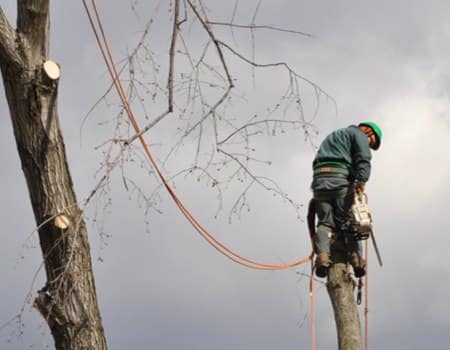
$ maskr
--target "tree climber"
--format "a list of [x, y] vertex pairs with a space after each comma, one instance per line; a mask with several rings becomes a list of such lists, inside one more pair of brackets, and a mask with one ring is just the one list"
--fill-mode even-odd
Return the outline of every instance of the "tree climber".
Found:
[[318, 218], [315, 241], [315, 249], [317, 256], [315, 264], [317, 277], [325, 277], [331, 264], [330, 246], [332, 240], [341, 240], [345, 243], [349, 261], [353, 268], [356, 277], [361, 277], [365, 275], [365, 261], [362, 257], [362, 244], [353, 235], [351, 207], [353, 203], [355, 192], [362, 193], [370, 175], [371, 165], [371, 149], [376, 150], [380, 147], [382, 132], [378, 125], [372, 122], [362, 122], [358, 126], [354, 125], [334, 131], [325, 138], [321, 144], [313, 162], [313, 169], [314, 173], [311, 187], [314, 195], [314, 208]]

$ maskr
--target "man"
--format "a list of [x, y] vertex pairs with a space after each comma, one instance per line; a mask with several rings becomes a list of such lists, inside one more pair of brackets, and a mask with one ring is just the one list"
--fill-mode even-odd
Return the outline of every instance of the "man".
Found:
[[362, 256], [362, 245], [352, 236], [351, 217], [351, 207], [353, 203], [355, 192], [363, 192], [365, 184], [370, 177], [371, 163], [371, 149], [376, 150], [380, 147], [382, 132], [378, 125], [372, 122], [362, 122], [358, 126], [353, 125], [346, 128], [337, 130], [328, 135], [321, 144], [313, 163], [314, 176], [311, 187], [314, 194], [314, 205], [318, 220], [315, 243], [315, 248], [317, 255], [315, 266], [317, 277], [325, 277], [331, 264], [330, 245], [331, 239], [344, 241], [348, 254], [348, 260], [353, 267], [356, 278], [365, 275], [365, 262]]

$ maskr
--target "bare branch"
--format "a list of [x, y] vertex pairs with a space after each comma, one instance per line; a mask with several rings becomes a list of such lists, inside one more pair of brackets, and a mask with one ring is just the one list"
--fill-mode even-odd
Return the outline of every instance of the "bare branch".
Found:
[[222, 67], [224, 70], [227, 78], [228, 86], [225, 92], [216, 102], [208, 112], [191, 128], [186, 132], [186, 136], [187, 135], [200, 125], [203, 121], [211, 115], [215, 114], [216, 110], [225, 100], [229, 95], [231, 91], [234, 86], [228, 67], [226, 63], [222, 49], [219, 44], [220, 43], [208, 25], [205, 19], [203, 19], [199, 12], [193, 3], [189, 0], [186, 0], [194, 13], [200, 22], [214, 44], [217, 50]]
[[175, 0], [175, 4], [173, 24], [173, 28], [170, 48], [169, 59], [169, 70], [167, 87], [168, 91], [168, 108], [169, 112], [173, 112], [173, 80], [174, 68], [175, 54], [176, 42], [178, 31], [179, 14], [180, 0]]
[[263, 29], [276, 31], [288, 33], [296, 34], [312, 38], [316, 37], [312, 34], [300, 31], [281, 28], [279, 27], [267, 25], [245, 25], [226, 22], [208, 21], [210, 22], [206, 22], [210, 25], [221, 26], [227, 26], [233, 28], [247, 29], [254, 30]]
[[253, 61], [247, 58], [243, 55], [238, 52], [227, 44], [221, 41], [217, 41], [217, 44], [226, 48], [235, 55], [242, 60], [252, 66], [261, 68], [272, 67], [284, 67], [289, 73], [291, 77], [293, 76], [302, 80], [306, 82], [311, 85], [314, 89], [316, 94], [316, 114], [317, 112], [317, 108], [320, 102], [320, 94], [322, 94], [332, 101], [336, 107], [336, 102], [332, 96], [327, 93], [315, 83], [309, 79], [305, 77], [300, 75], [296, 72], [285, 62], [277, 62], [265, 64], [260, 64]]
[[227, 66], [226, 63], [221, 47], [219, 46], [219, 42], [208, 25], [206, 20], [202, 18], [199, 12], [193, 3], [189, 0], [187, 0], [189, 5], [200, 22], [210, 37], [217, 49], [221, 63], [226, 74], [228, 82], [232, 89], [233, 85], [232, 79]]
[[18, 65], [22, 61], [16, 50], [15, 42], [17, 38], [16, 34], [14, 30], [10, 24], [2, 8], [0, 6], [0, 64], [3, 70], [9, 65], [12, 64]]
[[255, 9], [255, 10], [252, 20], [252, 25], [254, 25], [256, 18], [258, 12], [262, 3], [262, 0], [259, 0], [259, 1]]
[[281, 66], [285, 68], [291, 73], [297, 77], [307, 82], [314, 87], [319, 89], [323, 94], [331, 98], [330, 96], [321, 89], [315, 83], [308, 79], [300, 75], [293, 70], [287, 63], [283, 62], [277, 62], [264, 64], [260, 64], [255, 62], [241, 54], [234, 49], [223, 41], [218, 41], [217, 44], [226, 48], [236, 56], [250, 65], [257, 67], [263, 68], [270, 67], [279, 67]]
[[217, 151], [220, 153], [233, 160], [245, 174], [249, 176], [252, 180], [233, 206], [232, 212], [239, 212], [238, 207], [238, 203], [243, 200], [245, 200], [245, 196], [246, 194], [253, 184], [257, 184], [266, 190], [274, 194], [279, 196], [290, 203], [294, 207], [297, 212], [297, 216], [300, 217], [299, 211], [300, 205], [295, 203], [295, 201], [284, 191], [283, 191], [275, 181], [269, 178], [262, 176], [258, 176], [252, 173], [248, 168], [237, 156], [227, 152], [219, 148]]
[[168, 110], [167, 110], [153, 120], [153, 121], [143, 128], [142, 128], [138, 134], [136, 134], [128, 140], [126, 141], [125, 142], [126, 145], [130, 144], [153, 127], [166, 116], [172, 111]]
[[[235, 3], [233, 10], [232, 17], [230, 21], [230, 23], [234, 23], [234, 21], [237, 11], [239, 4], [239, 0], [236, 0]], [[209, 22], [210, 24], [212, 23], [210, 22]]]
[[266, 124], [270, 123], [279, 124], [294, 124], [292, 125], [300, 124], [300, 120], [293, 120], [271, 119], [263, 119], [265, 120], [261, 120], [253, 122], [249, 122], [238, 128], [218, 143], [219, 146], [225, 143], [229, 140], [234, 136], [245, 129], [261, 124]]
[[186, 2], [187, 1], [183, 0], [183, 9], [184, 15], [183, 19], [178, 22], [177, 24], [179, 28], [180, 28], [182, 24], [184, 24], [187, 20], [187, 7]]
[[[233, 11], [232, 16], [232, 17], [229, 23], [233, 24], [234, 22], [235, 17], [237, 13], [237, 10], [239, 6], [239, 0], [236, 0]], [[231, 35], [233, 39], [234, 43], [237, 43], [235, 36], [235, 34], [232, 26], [230, 27], [231, 33]], [[209, 24], [211, 24], [210, 21]]]

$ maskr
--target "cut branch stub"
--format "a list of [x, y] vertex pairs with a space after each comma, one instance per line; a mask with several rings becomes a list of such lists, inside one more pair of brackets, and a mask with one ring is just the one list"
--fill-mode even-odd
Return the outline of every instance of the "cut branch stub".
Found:
[[50, 60], [46, 60], [43, 65], [43, 69], [49, 79], [54, 80], [56, 80], [60, 78], [60, 69], [59, 65], [55, 62]]
[[66, 215], [62, 214], [57, 216], [56, 216], [54, 220], [54, 226], [62, 230], [63, 230], [67, 229], [70, 225], [71, 223], [69, 219]]

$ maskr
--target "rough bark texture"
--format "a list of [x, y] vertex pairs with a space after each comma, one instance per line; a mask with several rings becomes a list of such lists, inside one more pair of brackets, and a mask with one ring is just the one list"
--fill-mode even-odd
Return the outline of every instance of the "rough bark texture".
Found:
[[338, 337], [339, 350], [362, 350], [361, 326], [357, 307], [354, 296], [355, 284], [349, 273], [349, 266], [347, 262], [347, 254], [341, 242], [335, 242], [332, 246], [332, 257], [334, 264], [330, 267], [329, 271], [327, 287], [328, 293], [333, 307], [335, 318]]
[[[57, 107], [57, 97], [58, 81], [50, 79], [43, 70], [43, 63], [48, 58], [49, 28], [49, 0], [18, 0], [17, 30], [12, 29], [0, 6], [0, 65], [17, 146], [28, 188], [36, 222], [39, 227], [39, 236], [47, 278], [47, 284], [38, 294], [35, 300], [35, 306], [45, 318], [53, 334], [56, 350], [98, 349], [106, 349], [106, 343], [97, 302], [87, 231], [75, 195], [66, 159], [65, 148], [59, 125]], [[70, 225], [65, 231], [55, 226], [52, 218], [63, 213], [70, 221]]]

